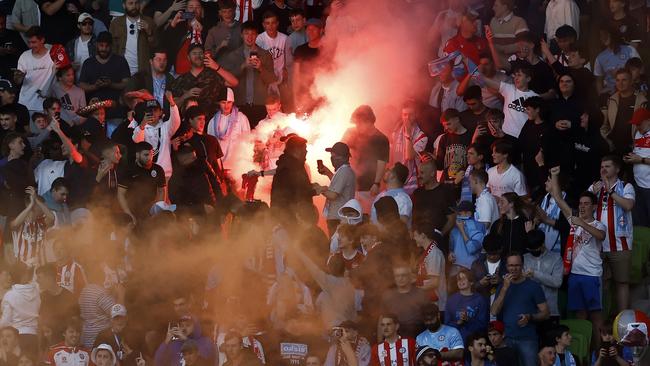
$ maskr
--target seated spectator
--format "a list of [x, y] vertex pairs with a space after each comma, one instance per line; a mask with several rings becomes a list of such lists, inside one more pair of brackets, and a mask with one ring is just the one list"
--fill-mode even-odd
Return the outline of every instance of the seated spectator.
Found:
[[2, 354], [0, 354], [0, 364], [6, 365], [19, 364], [21, 356], [26, 355], [21, 348], [19, 342], [19, 334], [18, 330], [10, 326], [6, 326], [8, 327], [0, 328], [0, 349], [2, 350]]
[[569, 349], [571, 345], [572, 337], [570, 333], [570, 328], [564, 325], [556, 325], [552, 330], [548, 332], [547, 336], [554, 340], [556, 342], [555, 347], [556, 355], [556, 359], [555, 364], [559, 363], [567, 365], [577, 365], [575, 358]]
[[115, 353], [110, 345], [106, 344], [101, 344], [92, 349], [91, 355], [91, 361], [97, 366], [112, 366], [117, 365], [118, 359]]
[[536, 366], [536, 355], [538, 348], [538, 337], [536, 331], [536, 323], [546, 320], [550, 314], [543, 291], [540, 285], [524, 276], [522, 272], [523, 266], [523, 259], [521, 255], [515, 252], [506, 256], [508, 273], [497, 290], [496, 298], [491, 306], [491, 315], [496, 316], [501, 316], [505, 325], [506, 342], [518, 352], [520, 365], [529, 366]]
[[461, 269], [459, 273], [455, 276], [458, 292], [449, 296], [444, 314], [444, 323], [449, 326], [457, 328], [464, 340], [473, 334], [484, 333], [487, 331], [487, 324], [489, 320], [489, 309], [488, 300], [480, 294], [474, 292], [473, 289], [475, 283], [474, 278], [470, 271], [466, 269]]
[[418, 346], [416, 354], [417, 354], [417, 366], [435, 366], [439, 364], [440, 356], [440, 352], [437, 350], [425, 345], [426, 346]]
[[550, 315], [552, 321], [556, 321], [560, 319], [560, 314], [558, 305], [558, 290], [562, 284], [563, 274], [562, 258], [558, 252], [549, 251], [546, 246], [544, 240], [544, 233], [539, 230], [533, 230], [528, 232], [526, 237], [528, 253], [524, 254], [524, 273], [527, 277], [532, 279], [541, 284], [549, 307]]
[[[416, 342], [414, 338], [405, 336], [401, 336], [397, 333], [400, 329], [400, 323], [396, 315], [388, 313], [379, 316], [378, 333], [378, 343], [372, 346], [372, 350], [370, 364], [374, 366], [397, 363], [399, 362], [403, 364], [414, 365], [416, 357], [415, 351], [416, 349]], [[390, 349], [398, 347], [405, 352], [390, 352]]]
[[613, 360], [615, 365], [626, 365], [633, 361], [632, 350], [628, 347], [621, 346], [616, 340], [614, 336], [613, 325], [613, 320], [605, 320], [602, 325], [598, 330], [600, 345], [592, 354], [593, 366], [603, 366]]
[[495, 360], [499, 366], [500, 364], [507, 365], [514, 365], [518, 364], [518, 355], [514, 349], [506, 345], [504, 338], [505, 327], [502, 321], [495, 320], [489, 322], [488, 329], [488, 336], [494, 355]]
[[446, 361], [450, 362], [463, 360], [464, 347], [463, 340], [460, 333], [456, 328], [448, 326], [442, 323], [439, 308], [434, 304], [430, 304], [423, 307], [421, 311], [426, 329], [416, 337], [417, 346], [427, 346], [440, 351], [442, 361]]
[[488, 343], [487, 336], [482, 333], [474, 333], [467, 337], [465, 341], [469, 355], [470, 356], [466, 358], [466, 362], [470, 362], [470, 364], [474, 364], [488, 366], [496, 366], [493, 355], [488, 354], [488, 349], [489, 345]]
[[[226, 357], [225, 366], [235, 366], [239, 365], [252, 366], [257, 366], [262, 364], [255, 354], [255, 353], [244, 347], [242, 343], [242, 336], [235, 332], [230, 332], [225, 335], [223, 346]], [[198, 344], [194, 341], [190, 339], [183, 344], [181, 351], [183, 355], [183, 359], [186, 359], [186, 355], [190, 355], [190, 359], [194, 359], [198, 356], [199, 352]], [[196, 363], [197, 366], [204, 363]]]

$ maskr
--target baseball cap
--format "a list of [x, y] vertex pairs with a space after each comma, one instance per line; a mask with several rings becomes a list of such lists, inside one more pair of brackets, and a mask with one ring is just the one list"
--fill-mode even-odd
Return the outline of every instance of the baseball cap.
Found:
[[323, 22], [319, 19], [315, 18], [311, 18], [306, 21], [306, 26], [312, 25], [321, 28], [323, 28]]
[[472, 202], [468, 201], [460, 201], [453, 209], [453, 211], [457, 212], [468, 211], [474, 211], [474, 205]]
[[78, 18], [78, 23], [82, 23], [84, 21], [88, 19], [90, 19], [94, 21], [93, 17], [88, 13], [84, 12], [85, 13], [81, 13]]
[[111, 363], [113, 366], [116, 365], [117, 359], [116, 361], [116, 356], [111, 346], [107, 344], [100, 344], [92, 350], [91, 355], [91, 360], [93, 363], [97, 363], [96, 356], [99, 350], [105, 350], [109, 352], [111, 354], [112, 358]]
[[14, 93], [16, 92], [16, 89], [10, 81], [6, 79], [0, 79], [0, 91], [8, 91]]
[[234, 102], [235, 100], [234, 95], [234, 91], [230, 88], [226, 88], [221, 90], [218, 96], [217, 100], [220, 101], [230, 101]]
[[650, 119], [650, 109], [645, 108], [641, 108], [637, 110], [636, 110], [633, 115], [631, 121], [630, 119], [630, 123], [634, 125], [638, 125], [644, 121]]
[[96, 43], [105, 43], [112, 44], [112, 37], [111, 33], [107, 31], [102, 31], [97, 37]]
[[125, 306], [121, 304], [116, 304], [112, 306], [111, 311], [111, 318], [114, 318], [120, 316], [124, 317], [127, 315], [127, 311]]
[[428, 354], [432, 353], [439, 357], [439, 351], [429, 346], [425, 345], [417, 348], [416, 353], [416, 361], [420, 361], [423, 356], [427, 354]]
[[505, 329], [504, 323], [500, 321], [497, 320], [489, 322], [488, 331], [493, 330], [495, 330], [502, 334], [504, 333]]
[[350, 150], [347, 144], [346, 144], [342, 142], [336, 142], [332, 147], [324, 149], [327, 153], [328, 152], [334, 153], [338, 155], [350, 157]]

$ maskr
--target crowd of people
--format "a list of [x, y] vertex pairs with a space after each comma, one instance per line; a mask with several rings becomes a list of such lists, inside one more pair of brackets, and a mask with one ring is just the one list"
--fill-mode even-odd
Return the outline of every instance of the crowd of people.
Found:
[[[650, 40], [647, 2], [624, 0], [542, 0], [368, 1], [367, 6], [387, 6], [394, 15], [410, 14], [430, 20], [426, 30], [413, 21], [413, 40], [432, 62], [419, 65], [418, 88], [387, 103], [398, 103], [400, 114], [380, 122], [375, 112], [387, 106], [358, 104], [350, 116], [351, 127], [327, 148], [330, 161], [311, 159], [310, 142], [285, 123], [288, 113], [307, 116], [328, 103], [314, 85], [318, 74], [331, 72], [337, 37], [368, 25], [354, 20], [353, 0], [0, 0], [0, 226], [3, 248], [0, 264], [0, 365], [272, 366], [557, 365], [632, 365], [631, 343], [614, 340], [613, 316], [629, 307], [634, 227], [650, 227], [650, 110], [647, 106], [648, 81], [642, 59]], [[585, 359], [570, 353], [572, 330], [560, 322], [565, 318], [588, 319], [593, 326], [590, 355]], [[234, 178], [244, 139], [257, 136], [249, 158], [254, 170]], [[254, 200], [257, 181], [270, 183], [270, 202]], [[330, 184], [314, 183], [316, 173]]]

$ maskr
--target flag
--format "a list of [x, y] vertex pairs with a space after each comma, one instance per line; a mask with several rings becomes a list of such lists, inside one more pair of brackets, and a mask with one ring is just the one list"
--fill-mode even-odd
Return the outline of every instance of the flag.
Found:
[[434, 77], [439, 75], [450, 62], [454, 60], [461, 55], [459, 51], [455, 51], [447, 55], [437, 59], [429, 62], [428, 67], [430, 75]]

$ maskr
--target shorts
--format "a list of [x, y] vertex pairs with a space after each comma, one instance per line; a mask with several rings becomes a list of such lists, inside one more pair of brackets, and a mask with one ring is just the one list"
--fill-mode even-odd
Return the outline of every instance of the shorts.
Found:
[[608, 252], [602, 252], [603, 264], [603, 281], [607, 281], [612, 278], [618, 283], [629, 283], [630, 279], [630, 274], [632, 253], [631, 249], [626, 251]]
[[591, 276], [576, 274], [569, 274], [568, 283], [568, 297], [567, 310], [572, 311], [595, 311], [602, 310], [602, 282], [600, 277], [596, 276]]

